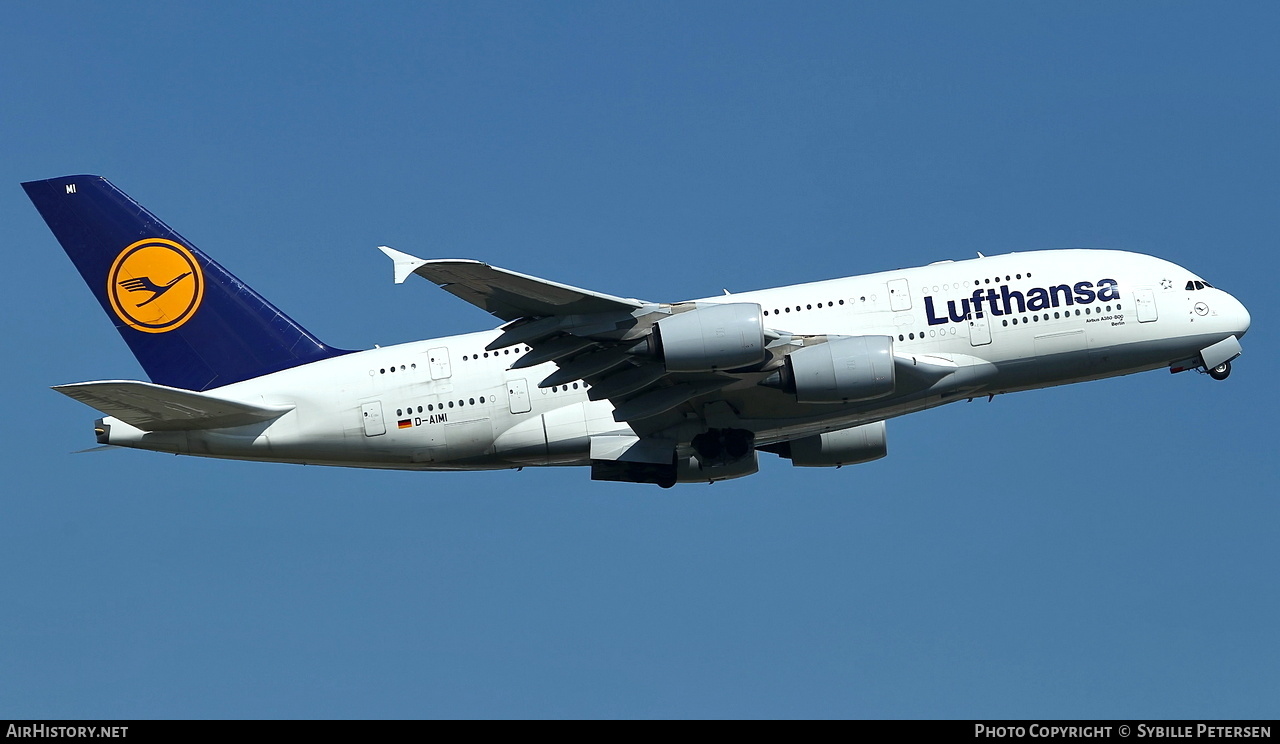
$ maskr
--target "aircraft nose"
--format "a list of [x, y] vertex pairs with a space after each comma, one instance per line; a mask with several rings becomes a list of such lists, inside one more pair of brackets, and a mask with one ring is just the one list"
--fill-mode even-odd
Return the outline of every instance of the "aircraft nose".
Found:
[[1251, 324], [1251, 315], [1241, 302], [1232, 296], [1231, 301], [1234, 306], [1232, 314], [1233, 328], [1236, 332], [1237, 338], [1242, 338], [1249, 329]]

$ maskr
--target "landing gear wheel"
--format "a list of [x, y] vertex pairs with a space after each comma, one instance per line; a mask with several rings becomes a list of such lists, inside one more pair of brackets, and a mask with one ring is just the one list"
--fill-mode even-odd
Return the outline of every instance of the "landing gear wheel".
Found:
[[1225, 380], [1230, 375], [1231, 369], [1231, 364], [1229, 361], [1208, 370], [1208, 374], [1215, 380]]

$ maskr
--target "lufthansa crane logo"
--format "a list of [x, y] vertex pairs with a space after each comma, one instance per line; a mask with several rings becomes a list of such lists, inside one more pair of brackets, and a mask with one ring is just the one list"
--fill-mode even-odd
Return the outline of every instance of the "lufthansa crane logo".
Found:
[[122, 251], [114, 261], [107, 278], [107, 294], [116, 315], [132, 329], [149, 333], [164, 333], [178, 328], [192, 317], [201, 304], [204, 288], [203, 272], [191, 251], [178, 243], [164, 239], [150, 238], [133, 243]]

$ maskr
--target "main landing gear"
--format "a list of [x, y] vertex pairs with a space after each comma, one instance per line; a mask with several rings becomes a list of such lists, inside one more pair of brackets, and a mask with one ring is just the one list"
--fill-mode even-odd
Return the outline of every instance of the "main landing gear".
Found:
[[1231, 374], [1231, 364], [1229, 361], [1221, 364], [1208, 370], [1208, 374], [1215, 380], [1225, 380]]
[[692, 438], [691, 444], [697, 453], [701, 462], [705, 465], [720, 465], [730, 463], [748, 455], [752, 451], [754, 435], [751, 431], [739, 429], [709, 429]]

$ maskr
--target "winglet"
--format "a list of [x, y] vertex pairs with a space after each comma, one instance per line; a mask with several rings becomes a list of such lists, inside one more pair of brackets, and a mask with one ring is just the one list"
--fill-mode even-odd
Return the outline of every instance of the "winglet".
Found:
[[379, 250], [394, 261], [394, 280], [396, 284], [402, 284], [418, 268], [428, 261], [385, 246], [379, 246]]

